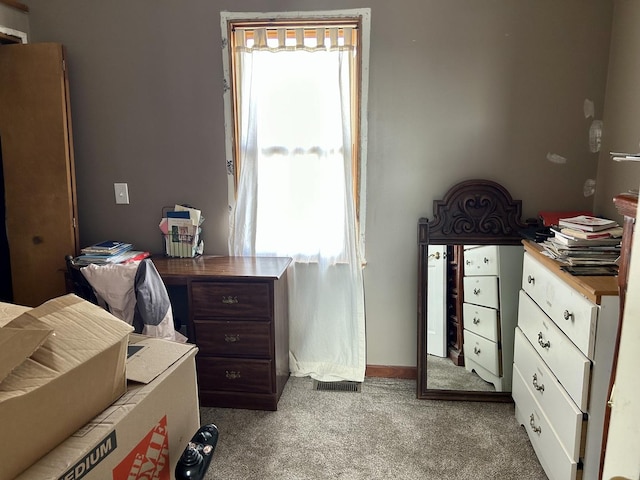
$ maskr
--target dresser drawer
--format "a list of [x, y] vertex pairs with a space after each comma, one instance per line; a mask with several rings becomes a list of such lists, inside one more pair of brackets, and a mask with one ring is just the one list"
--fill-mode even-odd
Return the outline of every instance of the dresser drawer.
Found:
[[563, 333], [528, 296], [525, 292], [520, 291], [518, 325], [522, 332], [527, 338], [529, 342], [551, 370], [572, 399], [582, 411], [587, 411], [590, 368], [591, 362]]
[[269, 393], [273, 392], [272, 375], [272, 362], [268, 360], [261, 360], [239, 359], [203, 356], [199, 353], [196, 357], [196, 363], [198, 374], [198, 381], [200, 390], [213, 391], [245, 392], [258, 393]]
[[497, 310], [468, 303], [463, 303], [463, 321], [464, 327], [470, 331], [486, 338], [494, 342], [499, 341], [498, 314]]
[[270, 319], [272, 312], [272, 296], [268, 282], [247, 282], [195, 281], [190, 284], [192, 314], [194, 318], [212, 317], [266, 319]]
[[497, 344], [466, 329], [464, 331], [464, 353], [466, 358], [470, 358], [491, 373], [497, 376], [501, 376], [500, 361], [500, 354]]
[[486, 246], [474, 247], [464, 250], [464, 276], [474, 276], [478, 275], [485, 276], [495, 276], [499, 275], [498, 251], [498, 247], [494, 245], [488, 245]]
[[464, 296], [464, 302], [470, 303], [497, 309], [499, 308], [498, 277], [492, 276], [473, 276], [463, 278]]
[[548, 269], [532, 258], [529, 254], [525, 254], [523, 265], [523, 279], [522, 288], [588, 358], [593, 359], [595, 342], [596, 324], [598, 313], [598, 307], [565, 283]]
[[515, 408], [516, 418], [524, 427], [541, 464], [550, 480], [576, 480], [578, 463], [571, 459], [567, 454], [544, 412], [526, 385], [526, 383], [516, 365], [513, 372], [513, 386], [512, 395], [516, 404]]
[[197, 344], [201, 354], [208, 355], [228, 355], [271, 358], [271, 323], [263, 322], [228, 321], [200, 320], [195, 320], [194, 325]]
[[539, 356], [519, 328], [516, 328], [514, 352], [514, 364], [524, 381], [529, 392], [538, 402], [545, 415], [553, 426], [557, 436], [572, 460], [577, 462], [581, 454], [583, 426], [587, 426], [585, 421], [583, 425], [583, 414], [559, 383], [553, 374]]

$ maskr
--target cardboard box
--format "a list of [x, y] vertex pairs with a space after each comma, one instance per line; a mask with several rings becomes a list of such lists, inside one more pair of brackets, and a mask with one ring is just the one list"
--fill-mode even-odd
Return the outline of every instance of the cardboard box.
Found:
[[176, 464], [188, 442], [200, 426], [195, 363], [196, 346], [132, 334], [130, 340], [130, 350], [137, 349], [127, 361], [128, 392], [94, 419], [22, 474], [17, 480], [58, 479], [62, 480], [145, 479], [167, 480], [172, 479]]
[[[12, 479], [61, 442], [118, 398], [126, 391], [125, 367], [128, 335], [133, 328], [102, 309], [72, 294], [51, 300], [36, 308], [17, 307], [9, 308], [4, 303], [0, 332], [0, 398], [0, 480]], [[9, 320], [10, 314], [21, 311], [21, 315]]]

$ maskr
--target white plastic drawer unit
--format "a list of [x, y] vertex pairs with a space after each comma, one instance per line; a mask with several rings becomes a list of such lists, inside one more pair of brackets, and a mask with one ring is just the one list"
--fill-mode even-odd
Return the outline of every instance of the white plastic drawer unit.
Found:
[[525, 292], [521, 291], [520, 296], [518, 320], [518, 326], [540, 357], [554, 373], [558, 380], [579, 408], [583, 411], [587, 410], [589, 387], [589, 379], [591, 362], [562, 332], [529, 297]]
[[498, 309], [499, 307], [499, 300], [498, 277], [492, 276], [473, 276], [469, 277], [464, 277], [463, 281], [464, 295], [464, 302], [484, 306], [491, 308]]
[[494, 245], [489, 245], [483, 246], [465, 248], [464, 255], [464, 275], [467, 276], [479, 275], [484, 276], [491, 275], [495, 276], [499, 275], [499, 262], [498, 247]]
[[564, 282], [544, 266], [532, 258], [529, 254], [525, 252], [523, 266], [523, 277], [522, 288], [588, 358], [593, 359], [594, 353], [596, 326], [596, 321], [598, 314], [598, 307]]
[[513, 371], [513, 384], [512, 393], [515, 403], [515, 414], [517, 421], [523, 425], [541, 464], [550, 480], [575, 480], [578, 472], [578, 463], [569, 457], [544, 411], [531, 392], [527, 387], [525, 379], [519, 370], [519, 366], [515, 363]]
[[479, 365], [487, 370], [494, 375], [499, 376], [502, 374], [500, 366], [500, 354], [497, 344], [485, 338], [475, 334], [466, 329], [464, 331], [464, 339], [465, 357], [471, 359]]
[[463, 317], [465, 321], [464, 327], [472, 332], [484, 337], [495, 342], [499, 342], [499, 328], [498, 311], [495, 309], [484, 307], [468, 303], [463, 303]]
[[543, 412], [553, 426], [560, 441], [572, 460], [577, 462], [583, 452], [582, 437], [583, 429], [586, 425], [583, 414], [559, 383], [551, 371], [538, 355], [521, 330], [517, 327], [515, 339], [514, 362], [529, 392], [538, 402]]

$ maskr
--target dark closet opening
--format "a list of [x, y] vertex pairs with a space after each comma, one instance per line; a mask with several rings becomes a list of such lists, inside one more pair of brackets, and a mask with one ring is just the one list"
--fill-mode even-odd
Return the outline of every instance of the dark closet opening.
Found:
[[11, 280], [11, 265], [10, 261], [8, 240], [6, 228], [6, 207], [2, 153], [2, 140], [0, 135], [0, 301], [11, 303], [13, 300], [13, 296]]

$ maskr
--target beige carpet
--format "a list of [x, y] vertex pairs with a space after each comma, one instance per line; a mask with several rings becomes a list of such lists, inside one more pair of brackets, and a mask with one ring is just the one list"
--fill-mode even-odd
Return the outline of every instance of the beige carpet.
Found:
[[356, 480], [388, 479], [479, 480], [492, 479], [511, 480], [546, 479], [522, 426], [516, 423], [513, 404], [462, 402], [428, 401], [415, 399], [415, 381], [367, 378], [360, 393], [327, 391], [314, 391], [312, 379], [292, 377], [288, 382], [276, 412], [269, 412], [233, 409], [201, 408], [201, 423], [215, 423], [221, 433], [207, 480], [277, 480], [333, 479]]

